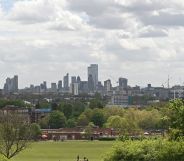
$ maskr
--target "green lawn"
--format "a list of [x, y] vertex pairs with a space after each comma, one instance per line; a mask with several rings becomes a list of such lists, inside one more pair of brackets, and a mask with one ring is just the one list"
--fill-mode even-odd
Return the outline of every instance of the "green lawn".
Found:
[[114, 143], [115, 142], [107, 141], [108, 142], [100, 141], [92, 141], [94, 142], [88, 141], [71, 141], [57, 142], [49, 141], [47, 142], [43, 142], [33, 143], [28, 149], [21, 153], [12, 160], [15, 161], [76, 161], [77, 154], [78, 156], [79, 154], [81, 158], [85, 156], [86, 157], [91, 161], [100, 161], [102, 160], [102, 156], [111, 148]]

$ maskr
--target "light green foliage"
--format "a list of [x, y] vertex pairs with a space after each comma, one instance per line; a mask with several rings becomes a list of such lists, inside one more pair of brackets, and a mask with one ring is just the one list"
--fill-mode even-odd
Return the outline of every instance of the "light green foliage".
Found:
[[8, 161], [4, 156], [0, 155], [0, 161]]
[[91, 121], [85, 129], [85, 134], [88, 139], [90, 139], [90, 138], [92, 134], [92, 130], [95, 125], [94, 125]]
[[171, 142], [164, 140], [146, 140], [142, 141], [126, 141], [118, 144], [113, 147], [113, 150], [104, 157], [104, 161], [183, 161], [184, 159], [184, 142]]
[[116, 115], [117, 116], [112, 116], [108, 118], [106, 125], [106, 127], [112, 128], [116, 130], [121, 134], [119, 135], [125, 134], [125, 132], [129, 129], [127, 120], [126, 119]]
[[171, 113], [170, 117], [171, 121], [171, 127], [173, 128], [177, 128], [183, 130], [184, 133], [184, 104], [183, 100], [179, 99], [171, 101], [170, 105]]
[[87, 126], [89, 122], [89, 120], [86, 115], [82, 113], [78, 118], [77, 125], [82, 126]]
[[31, 138], [35, 140], [37, 140], [41, 134], [41, 130], [39, 125], [36, 123], [34, 123], [30, 125]]
[[0, 115], [1, 120], [0, 121], [0, 154], [1, 154], [8, 159], [12, 158], [18, 154], [27, 147], [28, 144], [31, 137], [30, 128], [29, 124], [25, 121], [25, 118], [20, 115], [12, 114], [9, 113], [5, 115], [3, 114]]
[[25, 101], [20, 100], [16, 99], [18, 100], [15, 100], [11, 99], [13, 100], [5, 99], [0, 99], [0, 108], [2, 108], [6, 106], [7, 105], [12, 105], [20, 107], [24, 107], [27, 105], [23, 102]]
[[174, 140], [181, 139], [179, 138], [184, 137], [184, 104], [183, 100], [179, 99], [175, 99], [177, 100], [172, 100], [170, 103], [170, 111], [171, 109], [170, 118], [170, 128], [171, 126], [170, 133], [170, 139]]
[[139, 117], [138, 122], [139, 127], [142, 129], [156, 129], [161, 127], [159, 127], [160, 125], [161, 119], [162, 117], [159, 111], [155, 109], [154, 109], [150, 111], [142, 110], [144, 111], [137, 111], [139, 116], [137, 117]]

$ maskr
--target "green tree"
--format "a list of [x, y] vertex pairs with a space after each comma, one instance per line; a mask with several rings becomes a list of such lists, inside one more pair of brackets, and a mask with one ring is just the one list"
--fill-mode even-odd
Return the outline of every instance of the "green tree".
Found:
[[46, 116], [42, 118], [41, 119], [39, 122], [39, 124], [42, 129], [46, 129], [49, 128], [49, 116]]
[[62, 108], [62, 111], [66, 117], [66, 118], [70, 119], [68, 118], [72, 117], [73, 113], [73, 108], [72, 104], [66, 103], [65, 103]]
[[28, 146], [30, 138], [31, 138], [30, 127], [28, 123], [23, 116], [20, 115], [7, 113], [8, 114], [1, 114], [0, 117], [1, 118], [0, 123], [0, 153], [8, 159], [11, 159], [22, 151]]
[[72, 128], [76, 127], [76, 123], [77, 124], [75, 119], [73, 117], [72, 119], [68, 119], [67, 122], [67, 126], [68, 128]]
[[95, 99], [94, 99], [90, 101], [89, 108], [93, 109], [96, 108], [104, 108], [104, 106], [102, 102], [102, 101]]
[[139, 116], [138, 120], [138, 124], [141, 129], [158, 129], [161, 125], [161, 121], [162, 121], [161, 119], [162, 117], [159, 111], [155, 109], [154, 109], [150, 111], [142, 110], [144, 111], [137, 111]]
[[106, 125], [107, 127], [112, 128], [119, 132], [120, 136], [121, 135], [125, 134], [128, 130], [129, 129], [128, 125], [129, 125], [126, 119], [116, 115], [117, 116], [112, 116], [108, 118]]
[[172, 142], [165, 140], [145, 140], [141, 141], [128, 141], [120, 142], [114, 146], [112, 151], [104, 156], [104, 161], [183, 161], [184, 159], [184, 142], [176, 142], [172, 141]]
[[54, 111], [55, 110], [59, 110], [59, 107], [57, 103], [56, 102], [52, 102], [51, 105], [52, 110]]
[[92, 119], [91, 117], [91, 122], [92, 122], [97, 126], [102, 127], [105, 122], [105, 118], [102, 110], [96, 109], [93, 111]]
[[86, 126], [85, 130], [85, 134], [86, 138], [90, 139], [91, 138], [93, 133], [93, 129], [95, 125], [91, 122], [87, 125], [89, 126]]
[[66, 125], [66, 118], [62, 112], [58, 111], [54, 111], [50, 114], [49, 119], [49, 124], [50, 128], [54, 129], [61, 128], [65, 127]]
[[37, 140], [41, 134], [41, 130], [39, 124], [35, 123], [32, 123], [30, 127], [31, 138], [35, 140]]
[[77, 125], [82, 126], [87, 126], [89, 124], [89, 120], [85, 114], [81, 114], [78, 118]]
[[79, 101], [77, 101], [73, 103], [73, 117], [77, 117], [83, 112], [84, 112], [86, 106], [85, 105], [85, 104]]
[[[171, 112], [169, 118], [170, 116], [171, 123], [170, 127], [173, 129], [170, 130], [171, 134], [170, 135], [172, 136], [171, 139], [176, 139], [180, 137], [183, 137], [184, 135], [184, 103], [182, 99], [175, 99], [170, 102], [170, 106]], [[174, 135], [176, 136], [173, 136]]]

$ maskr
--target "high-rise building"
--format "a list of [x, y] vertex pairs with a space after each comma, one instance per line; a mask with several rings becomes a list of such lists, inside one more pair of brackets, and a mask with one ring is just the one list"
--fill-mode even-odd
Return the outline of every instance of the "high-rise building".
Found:
[[93, 78], [92, 75], [89, 75], [88, 78], [88, 88], [89, 92], [94, 92], [95, 89], [94, 84]]
[[77, 83], [80, 83], [81, 81], [81, 80], [80, 76], [77, 76]]
[[80, 93], [88, 93], [88, 81], [81, 81], [80, 84]]
[[77, 76], [77, 80], [79, 92], [81, 89], [81, 80], [80, 76]]
[[40, 92], [46, 92], [47, 88], [47, 84], [45, 80], [44, 82], [40, 84]]
[[109, 79], [105, 81], [104, 82], [104, 90], [107, 92], [111, 91], [112, 87], [111, 80]]
[[13, 92], [18, 92], [18, 75], [15, 75], [13, 79]]
[[8, 78], [6, 79], [6, 83], [4, 85], [4, 92], [5, 94], [12, 93], [17, 93], [18, 91], [18, 76], [16, 75], [12, 78]]
[[70, 86], [70, 93], [74, 95], [78, 95], [79, 94], [79, 90], [78, 85], [80, 84], [76, 83], [71, 83]]
[[43, 83], [45, 91], [47, 90], [47, 82], [45, 80]]
[[72, 76], [71, 79], [71, 83], [74, 84], [72, 83], [77, 83], [77, 79], [76, 76]]
[[57, 92], [57, 84], [55, 83], [51, 83], [51, 91], [53, 92]]
[[69, 74], [67, 72], [66, 77], [65, 75], [63, 79], [64, 87], [64, 91], [69, 91]]
[[[88, 82], [90, 79], [89, 85], [89, 87], [92, 87], [93, 86], [94, 90], [92, 91], [96, 91], [97, 90], [98, 82], [98, 64], [91, 64], [88, 68]], [[92, 83], [93, 81], [93, 85], [91, 84], [90, 83]], [[92, 77], [92, 81], [91, 79]]]
[[128, 87], [128, 79], [124, 78], [119, 78], [119, 87], [126, 88]]
[[62, 90], [62, 80], [59, 80], [58, 83], [58, 91], [61, 92]]

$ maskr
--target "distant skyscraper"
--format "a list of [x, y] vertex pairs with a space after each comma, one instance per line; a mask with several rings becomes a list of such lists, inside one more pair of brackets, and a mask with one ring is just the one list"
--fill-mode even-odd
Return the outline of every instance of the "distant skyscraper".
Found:
[[71, 82], [72, 84], [77, 82], [76, 76], [72, 76], [71, 78]]
[[67, 73], [65, 77], [64, 75], [63, 81], [64, 85], [64, 89], [65, 91], [69, 91], [69, 74]]
[[43, 82], [44, 88], [46, 91], [47, 89], [47, 82], [45, 81]]
[[13, 92], [18, 92], [18, 75], [15, 75], [13, 79]]
[[46, 92], [47, 88], [47, 84], [45, 80], [44, 82], [40, 84], [40, 92]]
[[89, 92], [94, 92], [95, 89], [94, 84], [93, 78], [92, 75], [89, 75], [88, 78], [88, 88]]
[[78, 85], [80, 84], [76, 83], [71, 83], [70, 86], [70, 93], [74, 95], [78, 95], [79, 94], [79, 90]]
[[111, 91], [112, 86], [111, 81], [109, 78], [108, 80], [104, 81], [104, 90], [107, 92]]
[[53, 92], [57, 92], [57, 84], [55, 83], [51, 83], [51, 91]]
[[58, 83], [58, 91], [62, 91], [62, 80], [59, 80]]
[[80, 83], [81, 81], [81, 79], [79, 75], [77, 78], [77, 83]]
[[8, 78], [6, 79], [6, 83], [4, 85], [4, 92], [5, 94], [12, 93], [17, 93], [18, 91], [18, 76], [16, 75], [12, 78]]
[[[89, 84], [90, 87], [94, 86], [94, 90], [97, 90], [98, 82], [98, 65], [96, 64], [91, 64], [88, 68], [88, 80], [90, 80]], [[93, 81], [93, 85], [91, 84], [90, 83], [92, 83]], [[92, 77], [92, 81], [91, 79]]]
[[119, 78], [119, 87], [127, 88], [128, 84], [128, 79], [124, 78]]

